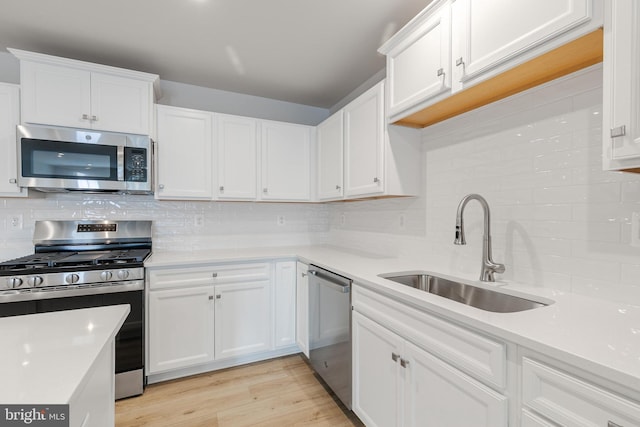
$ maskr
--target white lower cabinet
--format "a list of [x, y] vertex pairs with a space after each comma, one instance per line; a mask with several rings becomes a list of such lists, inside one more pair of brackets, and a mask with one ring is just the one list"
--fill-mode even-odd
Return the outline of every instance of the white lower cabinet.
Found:
[[271, 336], [270, 283], [269, 279], [261, 281], [215, 286], [216, 307], [215, 312], [215, 358], [220, 359], [248, 354], [269, 349]]
[[352, 318], [353, 378], [353, 410], [368, 427], [388, 427], [401, 425], [400, 405], [402, 389], [400, 385], [402, 381], [399, 362], [392, 359], [401, 353], [404, 340], [397, 335], [357, 312], [353, 312]]
[[558, 425], [570, 427], [623, 427], [640, 426], [640, 404], [627, 399], [574, 374], [566, 372], [561, 368], [524, 356], [521, 360], [522, 366], [522, 426], [539, 426]]
[[297, 276], [296, 267], [296, 261], [283, 261], [275, 263], [275, 277], [273, 285], [274, 305], [274, 347], [279, 348], [296, 344], [296, 280]]
[[297, 261], [296, 288], [296, 342], [299, 348], [308, 359], [309, 357], [309, 290], [308, 265]]
[[507, 426], [508, 402], [506, 397], [477, 381], [358, 312], [353, 312], [354, 411], [367, 426], [449, 426], [453, 427], [482, 426], [492, 427]]
[[160, 290], [149, 292], [148, 312], [149, 338], [149, 365], [147, 369], [148, 373], [156, 373], [174, 369], [187, 367], [212, 361], [214, 357], [214, 291], [212, 286], [199, 286], [194, 287]]
[[296, 341], [296, 262], [292, 260], [173, 266], [147, 268], [147, 374], [152, 382], [208, 371], [297, 352]]

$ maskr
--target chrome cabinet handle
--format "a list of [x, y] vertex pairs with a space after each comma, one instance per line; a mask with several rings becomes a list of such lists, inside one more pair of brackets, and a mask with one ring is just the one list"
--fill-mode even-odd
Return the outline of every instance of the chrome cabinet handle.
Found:
[[409, 361], [405, 359], [402, 359], [401, 357], [400, 362], [401, 366], [404, 368], [405, 368], [409, 365]]
[[160, 184], [159, 183], [158, 188], [162, 190], [163, 189], [165, 188], [164, 184]]
[[211, 295], [209, 295], [208, 299], [211, 300], [213, 300], [215, 298]]
[[396, 362], [400, 359], [400, 355], [395, 353], [392, 353], [392, 357], [391, 355], [393, 361]]
[[217, 272], [213, 272], [215, 273], [212, 273], [212, 277], [214, 278], [218, 277], [218, 273]]
[[379, 178], [375, 177], [374, 176], [373, 181], [374, 183], [378, 183], [380, 182]]
[[81, 118], [84, 120], [89, 120], [89, 118], [88, 114], [82, 114]]
[[220, 192], [224, 192], [224, 186], [220, 186], [219, 189]]
[[96, 115], [92, 115], [91, 117], [91, 121], [98, 121], [98, 117]]
[[268, 189], [267, 188], [263, 188], [263, 192], [264, 194], [268, 193]]
[[307, 275], [307, 274], [302, 272], [301, 275], [301, 277], [306, 277]]
[[340, 190], [341, 188], [341, 186], [340, 185], [336, 185], [336, 190]]
[[18, 183], [17, 182], [17, 179], [13, 178], [11, 178], [10, 180], [9, 178], [9, 183], [14, 184]]
[[443, 76], [444, 76], [445, 73], [444, 72], [443, 68], [439, 68], [437, 71], [437, 75], [438, 77]]
[[457, 59], [455, 64], [457, 65], [455, 66], [460, 66], [460, 65], [464, 66], [465, 65], [464, 61], [462, 57], [461, 57]]
[[219, 294], [217, 294], [216, 297], [216, 299], [221, 299], [221, 295]]

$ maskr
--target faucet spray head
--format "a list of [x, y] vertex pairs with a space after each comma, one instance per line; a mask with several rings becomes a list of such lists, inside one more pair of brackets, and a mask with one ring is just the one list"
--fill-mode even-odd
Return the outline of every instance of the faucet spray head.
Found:
[[464, 234], [463, 222], [461, 217], [458, 217], [456, 220], [454, 245], [466, 245], [465, 232]]

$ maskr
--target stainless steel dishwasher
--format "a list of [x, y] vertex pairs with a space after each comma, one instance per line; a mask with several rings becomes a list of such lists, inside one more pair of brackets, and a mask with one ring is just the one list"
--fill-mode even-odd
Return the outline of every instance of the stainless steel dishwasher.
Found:
[[309, 327], [310, 363], [316, 372], [344, 404], [347, 408], [351, 409], [351, 397], [352, 392], [351, 381], [351, 286], [352, 280], [314, 265], [310, 265], [309, 272]]

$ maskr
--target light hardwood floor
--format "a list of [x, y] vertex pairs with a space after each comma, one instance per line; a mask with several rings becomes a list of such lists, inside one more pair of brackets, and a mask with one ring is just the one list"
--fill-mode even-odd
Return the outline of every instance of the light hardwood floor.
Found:
[[151, 385], [147, 387], [143, 395], [116, 402], [116, 427], [150, 426], [227, 427], [258, 426], [363, 426], [353, 414], [347, 415], [326, 390], [300, 355], [295, 355]]

